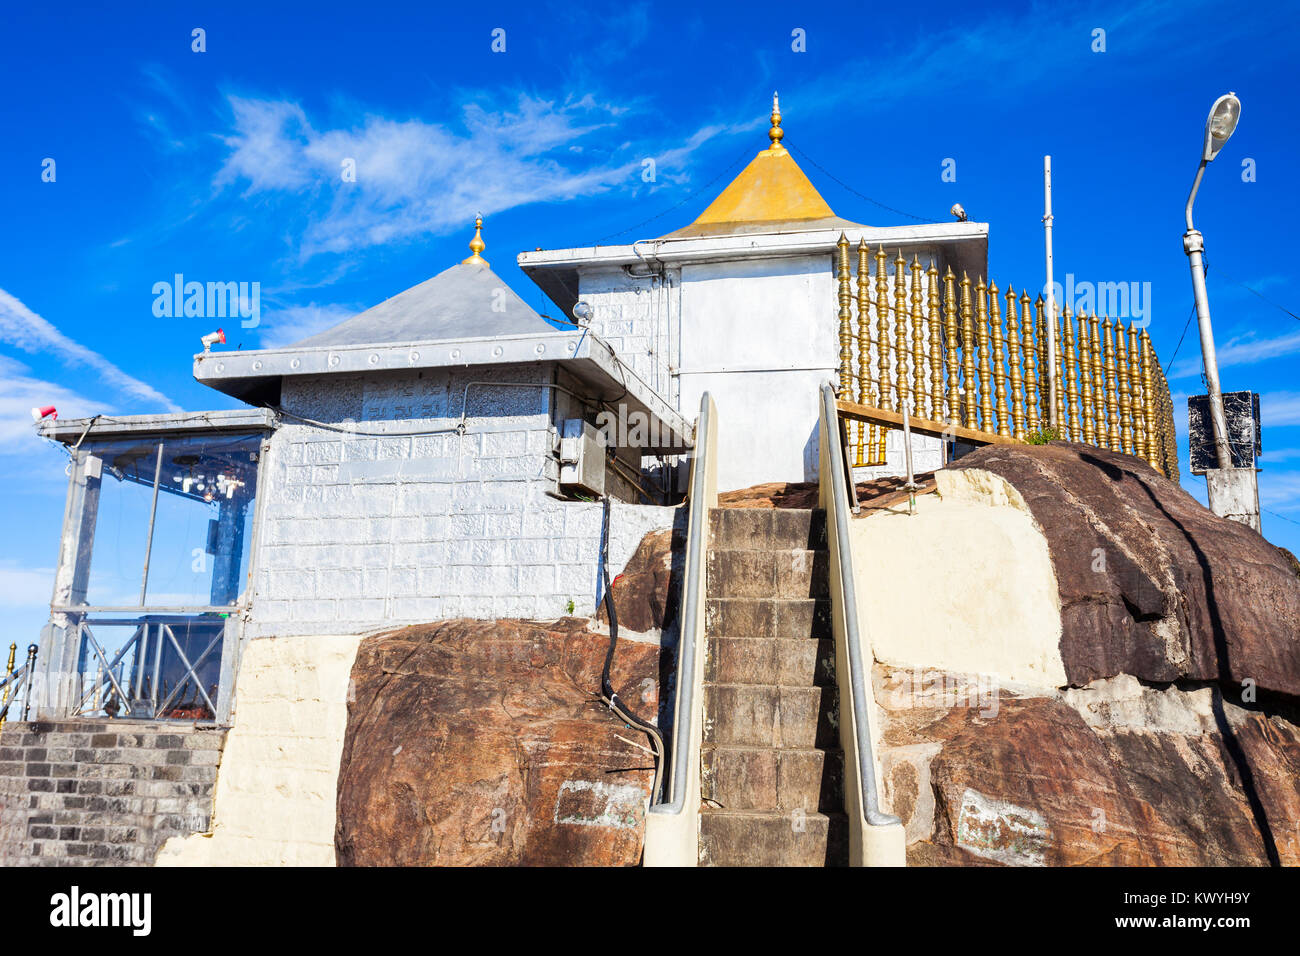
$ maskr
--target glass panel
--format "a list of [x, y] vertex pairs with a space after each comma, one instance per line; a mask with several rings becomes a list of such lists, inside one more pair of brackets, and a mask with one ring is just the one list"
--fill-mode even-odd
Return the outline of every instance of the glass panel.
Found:
[[[90, 444], [89, 451], [103, 461], [89, 578], [88, 603], [93, 607], [138, 605], [146, 551], [149, 555], [147, 607], [224, 606], [234, 604], [245, 587], [249, 557], [261, 434], [151, 437]], [[148, 533], [159, 442], [164, 446], [151, 549]]]

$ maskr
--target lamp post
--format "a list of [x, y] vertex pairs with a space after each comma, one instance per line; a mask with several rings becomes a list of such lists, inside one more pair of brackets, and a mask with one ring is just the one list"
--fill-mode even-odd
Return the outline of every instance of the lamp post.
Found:
[[1216, 514], [1261, 530], [1256, 473], [1253, 460], [1244, 467], [1233, 467], [1205, 282], [1203, 235], [1195, 229], [1192, 216], [1193, 205], [1207, 166], [1217, 155], [1236, 129], [1242, 105], [1234, 93], [1230, 92], [1215, 100], [1206, 122], [1201, 160], [1185, 207], [1186, 229], [1183, 239], [1184, 250], [1189, 259], [1202, 353], [1208, 405], [1217, 468], [1206, 469], [1207, 492], [1210, 508]]
[[1217, 464], [1220, 469], [1228, 469], [1232, 466], [1206, 287], [1203, 257], [1203, 236], [1193, 225], [1192, 211], [1194, 202], [1208, 163], [1212, 161], [1235, 130], [1240, 115], [1241, 103], [1231, 91], [1215, 101], [1206, 122], [1202, 156], [1185, 209], [1187, 230], [1183, 238], [1184, 250], [1189, 259], [1203, 360]]

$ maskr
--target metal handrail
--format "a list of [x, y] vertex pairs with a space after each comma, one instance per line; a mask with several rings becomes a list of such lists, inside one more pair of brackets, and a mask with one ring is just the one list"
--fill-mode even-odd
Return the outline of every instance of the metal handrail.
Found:
[[691, 469], [685, 564], [685, 576], [679, 634], [672, 762], [664, 800], [652, 807], [650, 813], [680, 814], [685, 806], [685, 783], [690, 780], [689, 765], [694, 733], [694, 697], [699, 623], [704, 612], [700, 583], [706, 559], [710, 501], [706, 491], [708, 460], [708, 437], [713, 426], [711, 396], [706, 391], [702, 397]]
[[880, 808], [870, 727], [868, 718], [867, 673], [862, 658], [862, 647], [858, 625], [858, 613], [847, 511], [852, 503], [848, 488], [848, 464], [846, 444], [843, 440], [835, 391], [829, 382], [821, 386], [821, 429], [826, 438], [826, 451], [834, 456], [822, 469], [830, 478], [829, 494], [825, 499], [828, 524], [833, 521], [840, 593], [842, 598], [844, 631], [849, 672], [848, 678], [853, 708], [853, 728], [856, 742], [855, 751], [862, 807], [867, 823], [872, 826], [889, 826], [902, 823], [898, 817], [883, 812]]

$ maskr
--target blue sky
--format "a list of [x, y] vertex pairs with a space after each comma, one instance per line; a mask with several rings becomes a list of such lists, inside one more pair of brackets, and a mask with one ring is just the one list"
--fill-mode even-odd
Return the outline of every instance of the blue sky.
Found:
[[[0, 635], [25, 644], [45, 620], [65, 496], [64, 454], [32, 436], [28, 408], [56, 403], [62, 416], [232, 407], [233, 401], [192, 381], [191, 357], [210, 320], [154, 316], [152, 285], [180, 273], [193, 280], [260, 282], [262, 322], [256, 330], [225, 323], [231, 344], [249, 348], [291, 341], [429, 277], [463, 257], [474, 213], [486, 215], [487, 259], [536, 308], [543, 297], [513, 265], [516, 252], [658, 236], [691, 221], [744, 162], [763, 146], [772, 89], [780, 90], [788, 144], [838, 216], [881, 226], [914, 221], [863, 199], [938, 221], [955, 201], [990, 227], [990, 272], [1001, 287], [1042, 282], [1041, 157], [1053, 154], [1057, 277], [1151, 283], [1151, 337], [1171, 372], [1179, 430], [1185, 429], [1185, 395], [1200, 390], [1196, 328], [1173, 357], [1192, 305], [1181, 223], [1208, 106], [1230, 88], [1244, 103], [1240, 128], [1208, 173], [1198, 201], [1224, 386], [1263, 393], [1265, 536], [1300, 552], [1300, 320], [1300, 283], [1291, 256], [1299, 143], [1293, 58], [1300, 47], [1300, 14], [1292, 4], [1042, 3], [865, 15], [850, 6], [746, 3], [729, 8], [659, 1], [589, 11], [576, 4], [395, 5], [134, 4], [72, 14], [66, 5], [11, 6], [0, 39], [0, 200], [0, 474], [7, 492], [0, 504]], [[340, 156], [357, 159], [357, 182], [342, 182]], [[943, 160], [956, 159], [957, 182], [941, 181]], [[192, 29], [205, 30], [206, 52], [193, 52]], [[1184, 485], [1204, 501], [1203, 481], [1185, 475]], [[644, 159], [656, 160], [656, 181], [642, 181]], [[496, 28], [505, 30], [505, 53], [490, 49]], [[792, 50], [793, 30], [805, 30], [806, 52]], [[55, 181], [41, 181], [44, 159], [54, 159]], [[1255, 182], [1242, 181], [1245, 159], [1254, 160]], [[1105, 30], [1105, 52], [1093, 52], [1096, 29]]]

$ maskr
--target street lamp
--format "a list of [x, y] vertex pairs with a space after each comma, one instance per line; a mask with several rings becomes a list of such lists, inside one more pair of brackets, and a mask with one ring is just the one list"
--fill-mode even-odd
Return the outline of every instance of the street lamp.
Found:
[[1192, 208], [1207, 165], [1213, 160], [1234, 131], [1240, 116], [1241, 105], [1235, 93], [1230, 92], [1215, 101], [1206, 122], [1202, 157], [1185, 209], [1187, 230], [1183, 238], [1184, 250], [1189, 259], [1196, 308], [1217, 464], [1220, 469], [1231, 469], [1232, 464], [1227, 437], [1227, 431], [1207, 294], [1203, 258], [1203, 236], [1193, 225]]

